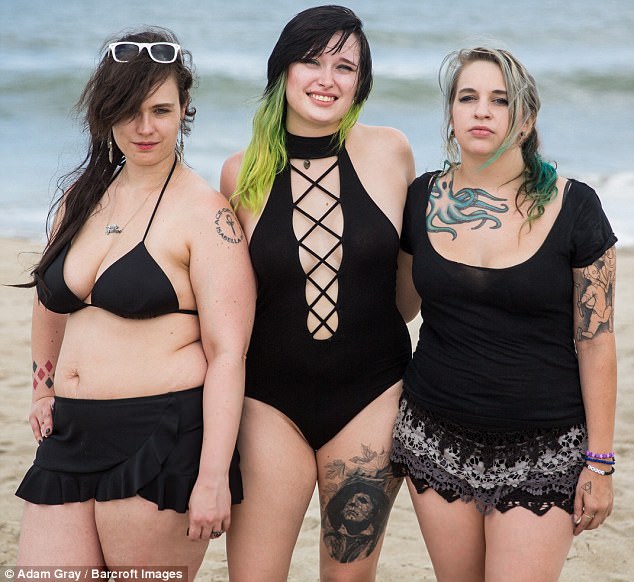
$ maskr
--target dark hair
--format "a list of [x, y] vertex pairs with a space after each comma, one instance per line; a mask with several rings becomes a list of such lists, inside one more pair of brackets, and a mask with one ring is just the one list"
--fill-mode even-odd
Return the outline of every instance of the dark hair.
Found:
[[373, 503], [372, 513], [369, 520], [375, 528], [379, 527], [386, 518], [390, 505], [389, 499], [385, 492], [379, 488], [361, 481], [354, 481], [354, 480], [341, 487], [328, 503], [326, 507], [326, 512], [332, 527], [337, 531], [342, 524], [342, 512], [345, 506], [352, 497], [358, 493], [363, 493], [368, 495], [371, 499]]
[[268, 60], [266, 95], [273, 91], [279, 79], [287, 70], [290, 64], [313, 58], [323, 53], [334, 34], [340, 32], [341, 36], [337, 43], [329, 52], [336, 53], [340, 51], [350, 36], [354, 34], [358, 37], [359, 55], [358, 82], [354, 103], [361, 104], [368, 98], [372, 85], [372, 62], [370, 48], [360, 20], [350, 8], [334, 5], [325, 5], [307, 9], [299, 13], [286, 24]]
[[[179, 43], [175, 34], [167, 29], [159, 27], [148, 27], [140, 30], [124, 32], [116, 38], [105, 42], [101, 49], [103, 56], [87, 83], [76, 105], [76, 111], [83, 113], [84, 129], [89, 135], [88, 151], [83, 161], [77, 168], [59, 179], [57, 186], [61, 193], [52, 205], [48, 215], [47, 232], [50, 236], [41, 259], [31, 272], [33, 280], [22, 286], [31, 287], [41, 281], [42, 274], [67, 243], [71, 240], [93, 212], [116, 174], [118, 168], [124, 161], [123, 155], [112, 139], [113, 157], [109, 160], [108, 145], [113, 125], [131, 118], [139, 111], [143, 102], [168, 78], [174, 78], [178, 88], [180, 105], [185, 107], [185, 117], [181, 124], [181, 132], [188, 134], [196, 111], [191, 105], [190, 92], [194, 82], [191, 55], [188, 51], [181, 51], [173, 64], [157, 63], [151, 59], [147, 51], [143, 50], [128, 62], [120, 63], [114, 60], [108, 49], [109, 43], [118, 41]], [[51, 221], [61, 206], [62, 211], [59, 223], [52, 229]]]
[[[327, 49], [334, 54], [340, 51], [353, 33], [358, 40], [359, 58], [356, 82], [357, 86], [353, 103], [341, 120], [335, 139], [340, 149], [349, 131], [357, 121], [363, 105], [369, 95], [372, 85], [372, 63], [370, 49], [361, 21], [349, 8], [333, 5], [325, 5], [304, 10], [291, 19], [284, 28], [268, 60], [267, 83], [260, 106], [254, 115], [252, 139], [245, 151], [233, 199], [236, 206], [241, 204], [253, 212], [259, 213], [276, 176], [288, 162], [285, 144], [286, 88], [286, 75], [290, 65], [317, 57]], [[328, 49], [328, 43], [337, 32], [341, 34], [335, 46]]]

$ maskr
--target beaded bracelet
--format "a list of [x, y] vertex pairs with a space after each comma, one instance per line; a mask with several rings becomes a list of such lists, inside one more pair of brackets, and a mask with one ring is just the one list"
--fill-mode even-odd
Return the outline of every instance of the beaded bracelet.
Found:
[[606, 453], [595, 453], [589, 450], [586, 450], [585, 455], [588, 457], [595, 459], [608, 459], [613, 458], [615, 454], [614, 451], [613, 451]]
[[607, 460], [594, 458], [586, 456], [584, 459], [585, 461], [602, 464], [611, 465], [615, 465], [615, 460]]
[[615, 469], [613, 466], [609, 471], [605, 471], [592, 466], [585, 463], [585, 467], [591, 471], [599, 475], [606, 476], [612, 475], [615, 471]]

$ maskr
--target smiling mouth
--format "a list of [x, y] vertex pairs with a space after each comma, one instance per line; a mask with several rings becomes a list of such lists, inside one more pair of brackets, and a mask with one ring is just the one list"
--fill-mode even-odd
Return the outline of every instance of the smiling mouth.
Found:
[[333, 96], [319, 95], [318, 94], [310, 93], [309, 96], [313, 99], [322, 102], [333, 102], [337, 99]]

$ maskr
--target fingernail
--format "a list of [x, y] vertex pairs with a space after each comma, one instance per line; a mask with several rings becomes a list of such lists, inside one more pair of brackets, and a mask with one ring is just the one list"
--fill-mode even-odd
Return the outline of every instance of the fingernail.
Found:
[[48, 427], [45, 432], [47, 436], [48, 435], [49, 435], [51, 431], [50, 427], [49, 429]]
[[38, 439], [38, 445], [42, 445], [41, 444], [43, 441], [43, 439]]

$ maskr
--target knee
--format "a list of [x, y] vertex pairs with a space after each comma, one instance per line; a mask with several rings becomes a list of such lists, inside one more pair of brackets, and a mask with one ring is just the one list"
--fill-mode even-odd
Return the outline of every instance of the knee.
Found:
[[377, 567], [378, 555], [346, 563], [341, 563], [330, 559], [326, 563], [322, 560], [320, 571], [320, 582], [371, 582], [375, 580]]

